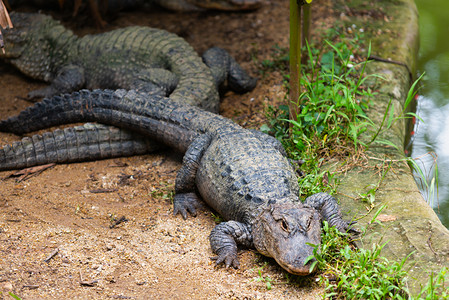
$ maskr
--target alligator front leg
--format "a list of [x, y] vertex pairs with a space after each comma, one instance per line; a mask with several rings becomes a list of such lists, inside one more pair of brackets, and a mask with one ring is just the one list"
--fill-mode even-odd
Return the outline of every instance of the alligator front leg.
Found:
[[195, 180], [200, 161], [204, 152], [208, 147], [211, 141], [211, 136], [207, 134], [203, 134], [196, 138], [189, 146], [184, 156], [182, 166], [177, 175], [175, 185], [174, 208], [174, 215], [180, 213], [185, 220], [187, 216], [188, 211], [192, 216], [196, 216], [196, 208], [201, 205], [201, 201], [195, 191]]
[[247, 247], [252, 247], [252, 237], [248, 225], [235, 221], [229, 221], [227, 222], [223, 222], [217, 225], [211, 232], [209, 238], [212, 250], [218, 256], [211, 258], [215, 260], [217, 265], [223, 262], [227, 268], [232, 265], [235, 269], [239, 267], [239, 263], [237, 255], [237, 244], [241, 244]]
[[33, 100], [40, 98], [50, 97], [59, 94], [71, 92], [76, 90], [80, 90], [85, 84], [84, 70], [80, 67], [75, 65], [68, 65], [60, 69], [56, 77], [49, 86], [44, 88], [32, 91], [28, 95], [28, 99]]
[[304, 204], [312, 207], [316, 209], [321, 214], [322, 218], [328, 222], [330, 226], [335, 226], [340, 232], [344, 232], [348, 231], [357, 232], [356, 230], [349, 227], [355, 223], [351, 222], [348, 222], [342, 219], [342, 216], [336, 199], [332, 196], [326, 193], [322, 192], [310, 196], [305, 200]]

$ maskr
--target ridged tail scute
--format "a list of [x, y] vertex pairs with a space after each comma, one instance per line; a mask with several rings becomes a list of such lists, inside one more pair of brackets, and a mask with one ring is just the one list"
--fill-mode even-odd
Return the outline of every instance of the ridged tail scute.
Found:
[[44, 99], [43, 101], [37, 103], [33, 106], [28, 107], [17, 115], [9, 118], [0, 122], [0, 131], [13, 133], [19, 135], [47, 128], [58, 125], [78, 122], [89, 121], [89, 108], [92, 107], [92, 101], [96, 102], [109, 103], [112, 101], [119, 101], [119, 99], [114, 99], [114, 92], [107, 90], [100, 93], [83, 90], [82, 91]]
[[145, 154], [161, 149], [160, 145], [134, 133], [113, 127], [100, 124], [88, 124], [81, 126], [66, 128], [62, 130], [58, 129], [52, 132], [47, 132], [41, 135], [34, 135], [31, 137], [26, 137], [21, 140], [5, 146], [0, 151], [0, 170], [18, 169], [23, 168], [50, 163], [68, 163], [102, 159], [107, 158]]
[[173, 103], [166, 98], [155, 96], [146, 96], [133, 91], [119, 90], [115, 91], [107, 90], [97, 90], [93, 91], [83, 90], [82, 91], [55, 97], [43, 101], [25, 110], [17, 116], [0, 122], [0, 130], [21, 134], [63, 124], [94, 121], [140, 132], [149, 137], [159, 141], [182, 152], [186, 150], [191, 141], [200, 133], [218, 122], [223, 125], [231, 122], [212, 114], [187, 105], [181, 105]]

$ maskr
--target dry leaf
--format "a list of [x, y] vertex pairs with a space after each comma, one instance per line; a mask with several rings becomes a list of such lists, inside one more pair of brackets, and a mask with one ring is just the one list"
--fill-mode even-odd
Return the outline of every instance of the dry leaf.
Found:
[[9, 176], [20, 176], [17, 181], [20, 182], [29, 178], [35, 175], [37, 175], [41, 173], [43, 171], [55, 165], [55, 163], [51, 163], [49, 164], [43, 165], [27, 168], [16, 172]]
[[0, 0], [0, 26], [3, 28], [8, 28], [6, 27], [13, 28], [13, 25], [10, 18], [7, 10], [2, 0]]
[[[13, 28], [13, 25], [10, 18], [7, 10], [2, 0], [0, 0], [0, 27], [5, 28], [10, 27], [8, 28]], [[1, 32], [0, 33], [0, 47], [2, 50], [3, 54], [5, 54], [3, 38]]]
[[398, 218], [397, 217], [393, 215], [381, 214], [375, 219], [381, 222], [387, 222], [394, 221]]

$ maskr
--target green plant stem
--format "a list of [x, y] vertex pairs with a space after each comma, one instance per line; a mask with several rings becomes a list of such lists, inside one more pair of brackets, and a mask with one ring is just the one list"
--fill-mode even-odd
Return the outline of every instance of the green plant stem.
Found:
[[389, 101], [383, 117], [383, 118], [379, 127], [371, 139], [366, 145], [368, 146], [372, 144], [377, 138], [381, 132], [383, 128], [388, 115], [388, 113], [390, 110], [392, 102], [392, 99], [389, 100]]
[[[310, 41], [310, 37], [311, 17], [311, 5], [310, 3], [306, 3], [306, 4], [302, 6], [303, 18], [302, 39], [302, 47], [306, 46]], [[302, 58], [302, 64], [305, 64], [307, 59], [307, 55], [303, 55]]]
[[301, 20], [300, 7], [296, 0], [290, 0], [290, 66], [290, 102], [289, 100], [290, 118], [292, 120], [297, 120], [297, 111], [299, 95], [299, 83], [301, 63], [300, 59], [301, 39]]

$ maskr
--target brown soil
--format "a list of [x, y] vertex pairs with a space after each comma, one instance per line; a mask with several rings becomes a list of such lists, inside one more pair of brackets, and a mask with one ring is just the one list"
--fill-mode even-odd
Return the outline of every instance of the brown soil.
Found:
[[[322, 289], [313, 283], [315, 278], [300, 279], [287, 275], [274, 261], [263, 257], [252, 250], [243, 249], [239, 254], [241, 266], [238, 270], [215, 267], [210, 258], [213, 254], [209, 246], [208, 235], [215, 224], [213, 215], [207, 207], [195, 218], [184, 219], [172, 215], [171, 196], [176, 172], [180, 166], [181, 156], [173, 153], [158, 154], [55, 166], [23, 181], [8, 177], [14, 172], [1, 172], [0, 197], [0, 291], [5, 299], [13, 299], [7, 294], [11, 292], [25, 299], [62, 298], [86, 298], [141, 299], [151, 298], [174, 299], [318, 299]], [[181, 35], [201, 53], [211, 46], [219, 46], [227, 49], [248, 70], [255, 76], [260, 76], [258, 69], [261, 61], [270, 57], [273, 45], [288, 46], [289, 18], [288, 1], [272, 0], [256, 11], [247, 13], [227, 13], [215, 12], [182, 14], [158, 10], [122, 13], [104, 30], [135, 24], [163, 28]], [[283, 100], [282, 76], [275, 72], [261, 78], [255, 91], [245, 95], [225, 94], [222, 105], [222, 114], [248, 127], [258, 127], [263, 121], [263, 113], [266, 103]], [[31, 104], [23, 99], [29, 91], [45, 85], [26, 78], [7, 65], [0, 64], [0, 119], [14, 115]], [[314, 1], [314, 26], [332, 26], [330, 0]], [[80, 27], [79, 22], [69, 21], [67, 25], [80, 34], [99, 32], [93, 27]], [[0, 133], [0, 144], [6, 144], [18, 140], [17, 136]], [[264, 281], [259, 280], [259, 269], [264, 277], [272, 279], [272, 289], [268, 291]], [[112, 221], [123, 216], [129, 220], [111, 228]], [[93, 193], [97, 189], [109, 189], [109, 192]]]

